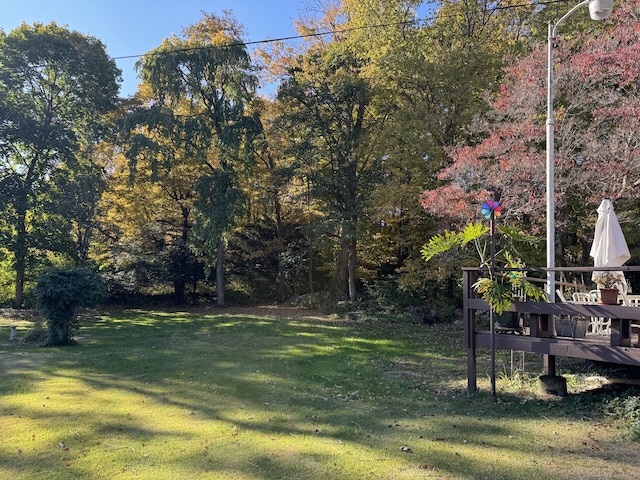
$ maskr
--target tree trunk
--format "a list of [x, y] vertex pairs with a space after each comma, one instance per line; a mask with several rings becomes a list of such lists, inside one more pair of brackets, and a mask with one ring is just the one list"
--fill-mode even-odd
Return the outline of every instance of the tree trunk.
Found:
[[344, 223], [341, 244], [341, 256], [339, 270], [339, 276], [342, 294], [348, 294], [349, 301], [353, 302], [357, 300], [357, 274], [356, 270], [357, 264], [357, 250], [356, 223], [354, 219], [350, 218]]
[[[356, 270], [357, 264], [357, 220], [358, 198], [357, 194], [358, 182], [356, 156], [345, 159], [344, 199], [346, 209], [344, 219], [342, 244], [345, 249], [346, 259], [346, 264], [347, 284], [349, 299], [352, 303], [357, 300], [357, 274]], [[359, 132], [363, 114], [364, 114], [364, 104], [361, 104], [358, 110], [359, 112], [357, 123], [353, 130]]]
[[348, 294], [349, 282], [349, 247], [345, 232], [345, 228], [343, 226], [343, 231], [340, 240], [340, 247], [338, 253], [336, 279], [336, 283], [334, 288], [334, 292], [337, 298], [342, 299]]
[[224, 268], [225, 246], [224, 241], [221, 237], [218, 243], [216, 259], [216, 282], [217, 304], [218, 307], [225, 307], [225, 296], [224, 273]]
[[194, 305], [198, 305], [198, 292], [197, 288], [198, 284], [198, 279], [197, 275], [194, 274], [193, 278], [192, 279], [192, 304]]
[[285, 279], [285, 270], [282, 255], [283, 257], [284, 245], [284, 235], [282, 223], [281, 208], [278, 192], [274, 193], [274, 201], [276, 221], [276, 230], [278, 250], [278, 283], [277, 300], [279, 304], [287, 300], [287, 291]]
[[15, 294], [14, 301], [14, 309], [21, 309], [24, 299], [24, 286], [25, 270], [24, 265], [20, 267], [16, 264]]
[[25, 222], [26, 212], [18, 212], [18, 217], [16, 227], [17, 231], [15, 247], [15, 271], [16, 275], [15, 280], [15, 287], [14, 308], [21, 309], [24, 301], [24, 286], [26, 262], [27, 251], [26, 242], [26, 227]]
[[357, 266], [357, 256], [356, 239], [355, 234], [349, 239], [348, 250], [348, 276], [349, 298], [351, 302], [355, 302], [357, 299], [357, 274], [356, 270]]
[[278, 280], [277, 303], [284, 303], [287, 299], [287, 290], [285, 280], [285, 271], [284, 264], [282, 258], [282, 253], [279, 253], [278, 258]]
[[173, 282], [174, 288], [174, 301], [175, 305], [179, 306], [184, 304], [185, 299], [185, 295], [186, 283], [184, 279], [180, 279]]
[[178, 257], [173, 274], [178, 276], [179, 278], [173, 281], [174, 289], [174, 300], [176, 305], [182, 305], [185, 301], [185, 293], [187, 282], [186, 278], [189, 272], [189, 256], [188, 237], [191, 226], [189, 220], [190, 208], [181, 205], [182, 220], [181, 225], [181, 236], [177, 251]]
[[310, 243], [308, 249], [308, 273], [307, 277], [308, 285], [308, 289], [309, 293], [314, 293], [314, 277], [313, 273], [314, 271], [314, 251], [313, 244], [310, 238]]

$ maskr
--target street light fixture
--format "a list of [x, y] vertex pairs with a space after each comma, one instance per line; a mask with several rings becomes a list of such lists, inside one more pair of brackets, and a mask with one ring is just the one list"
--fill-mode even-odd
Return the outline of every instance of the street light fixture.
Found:
[[546, 221], [547, 235], [546, 239], [547, 271], [547, 284], [549, 300], [551, 304], [555, 302], [555, 257], [555, 235], [554, 158], [554, 132], [555, 124], [553, 110], [553, 50], [557, 34], [557, 28], [563, 21], [581, 7], [588, 4], [591, 19], [599, 21], [605, 19], [613, 12], [613, 0], [584, 0], [572, 8], [554, 24], [549, 21], [548, 46], [547, 87], [547, 110], [546, 133], [546, 198], [547, 202]]

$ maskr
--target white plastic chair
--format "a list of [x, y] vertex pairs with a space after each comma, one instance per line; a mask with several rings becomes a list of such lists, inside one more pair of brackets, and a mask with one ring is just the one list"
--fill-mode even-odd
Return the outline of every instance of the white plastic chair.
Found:
[[[610, 319], [606, 319], [601, 317], [590, 317], [590, 322], [587, 327], [587, 331], [593, 334], [604, 335], [610, 331]], [[593, 290], [587, 293], [585, 292], [575, 292], [572, 296], [574, 302], [580, 304], [596, 304], [599, 300], [599, 296], [597, 290]]]
[[639, 295], [635, 295], [625, 294], [621, 293], [621, 294], [623, 305], [628, 306], [632, 306], [636, 307], [640, 306], [640, 297]]
[[[610, 334], [611, 328], [611, 319], [602, 317], [592, 317], [592, 324], [594, 324], [592, 328], [592, 333], [599, 335], [606, 335]], [[594, 299], [594, 303], [600, 303], [600, 294], [599, 290], [590, 290], [589, 295]]]
[[556, 298], [562, 303], [566, 303], [568, 302], [563, 293], [560, 289], [556, 289]]
[[575, 292], [572, 294], [572, 298], [575, 303], [586, 304], [593, 304], [597, 303], [597, 297], [593, 296], [589, 291], [589, 293], [583, 292]]

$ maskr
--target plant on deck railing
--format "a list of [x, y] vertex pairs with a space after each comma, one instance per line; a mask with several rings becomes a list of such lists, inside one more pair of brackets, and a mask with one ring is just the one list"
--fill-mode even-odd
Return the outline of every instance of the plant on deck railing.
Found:
[[491, 265], [490, 246], [490, 230], [487, 226], [477, 223], [469, 223], [458, 233], [447, 231], [443, 234], [438, 234], [431, 238], [427, 244], [422, 247], [421, 252], [426, 262], [439, 255], [456, 249], [460, 255], [474, 253], [478, 261], [478, 266], [485, 271], [488, 276], [482, 277], [475, 282], [473, 287], [483, 300], [487, 301], [492, 309], [499, 314], [507, 310], [516, 297], [522, 296], [537, 301], [545, 301], [547, 297], [544, 291], [534, 285], [525, 278], [524, 272], [517, 270], [511, 270], [503, 271], [503, 269], [521, 269], [526, 266], [517, 255], [516, 244], [531, 245], [535, 244], [538, 239], [515, 228], [504, 226], [497, 227], [500, 237], [500, 244], [495, 253], [494, 261], [496, 265]]
[[617, 289], [619, 283], [624, 282], [624, 276], [618, 272], [607, 271], [605, 272], [600, 272], [593, 276], [593, 280], [600, 288]]

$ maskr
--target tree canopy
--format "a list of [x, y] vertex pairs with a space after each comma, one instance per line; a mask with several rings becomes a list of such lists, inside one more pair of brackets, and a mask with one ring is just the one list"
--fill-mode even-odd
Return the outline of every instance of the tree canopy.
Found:
[[[234, 224], [241, 208], [243, 195], [237, 179], [250, 158], [251, 150], [246, 147], [249, 137], [261, 129], [255, 118], [245, 113], [255, 94], [256, 81], [249, 56], [240, 37], [243, 29], [228, 15], [221, 17], [205, 14], [202, 21], [185, 29], [183, 38], [173, 36], [138, 63], [147, 94], [142, 106], [132, 111], [125, 123], [124, 133], [130, 146], [127, 153], [134, 178], [139, 159], [147, 159], [152, 173], [151, 181], [160, 181], [176, 195], [176, 177], [182, 176], [181, 192], [176, 201], [189, 199], [189, 205], [182, 201], [184, 218], [181, 240], [184, 249], [188, 241], [205, 257], [208, 266], [215, 268], [217, 303], [224, 307], [224, 263], [227, 234]], [[181, 282], [177, 289], [185, 288]]]
[[0, 186], [3, 196], [8, 247], [13, 255], [16, 275], [14, 306], [22, 306], [26, 266], [35, 243], [41, 243], [40, 249], [58, 250], [53, 245], [42, 245], [59, 228], [52, 222], [37, 236], [39, 223], [47, 219], [47, 206], [56, 204], [51, 199], [54, 181], [61, 177], [61, 169], [78, 170], [78, 164], [91, 161], [91, 150], [106, 136], [106, 114], [114, 108], [118, 90], [119, 71], [114, 61], [107, 56], [104, 45], [98, 40], [66, 29], [52, 23], [48, 25], [37, 24], [30, 26], [25, 24], [8, 34], [0, 33]]
[[[425, 262], [419, 250], [429, 238], [476, 222], [481, 202], [492, 196], [505, 207], [502, 224], [540, 238], [545, 226], [546, 33], [548, 20], [560, 18], [566, 5], [465, 0], [431, 3], [418, 0], [342, 0], [318, 3], [319, 11], [296, 22], [302, 37], [297, 47], [281, 42], [251, 52], [242, 27], [229, 12], [220, 16], [204, 13], [200, 21], [169, 37], [138, 61], [141, 84], [135, 97], [116, 104], [118, 72], [99, 41], [53, 25], [24, 26], [0, 38], [0, 190], [2, 266], [15, 263], [16, 304], [21, 304], [26, 271], [34, 278], [44, 265], [54, 262], [96, 263], [108, 277], [110, 288], [120, 292], [173, 293], [174, 300], [183, 303], [187, 286], [214, 295], [219, 306], [225, 305], [227, 292], [233, 301], [284, 301], [291, 297], [345, 299], [351, 302], [376, 297], [385, 302], [455, 305], [461, 258]], [[596, 205], [604, 195], [614, 200], [623, 224], [637, 221], [640, 210], [636, 187], [640, 181], [638, 154], [638, 1], [625, 0], [605, 22], [591, 23], [584, 8], [562, 26], [555, 50], [556, 186], [558, 265], [587, 265]], [[520, 253], [527, 265], [542, 265], [543, 251], [528, 244]], [[635, 255], [640, 235], [629, 229], [628, 241]], [[261, 92], [259, 80], [273, 82]]]
[[[588, 236], [592, 234], [594, 213], [602, 198], [633, 200], [638, 198], [633, 184], [640, 178], [638, 165], [637, 120], [638, 97], [636, 93], [638, 68], [633, 59], [637, 53], [637, 20], [630, 10], [638, 6], [631, 2], [618, 8], [610, 26], [572, 38], [560, 38], [556, 47], [555, 80], [555, 104], [556, 128], [555, 149], [556, 189], [555, 193], [557, 229], [560, 233], [560, 265], [569, 263], [564, 252], [575, 243], [583, 247], [576, 260], [588, 261]], [[438, 174], [447, 185], [423, 194], [423, 205], [431, 212], [442, 211], [443, 200], [458, 207], [447, 212], [448, 222], [465, 223], [476, 214], [477, 199], [493, 194], [505, 207], [504, 220], [524, 226], [535, 234], [545, 229], [545, 153], [546, 89], [545, 78], [538, 73], [545, 71], [546, 49], [542, 46], [509, 66], [499, 92], [493, 97], [490, 111], [470, 125], [478, 140], [452, 149], [450, 154], [454, 162]]]

